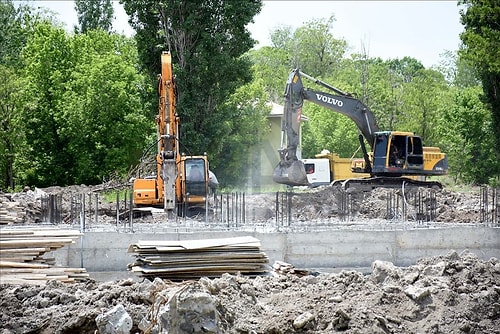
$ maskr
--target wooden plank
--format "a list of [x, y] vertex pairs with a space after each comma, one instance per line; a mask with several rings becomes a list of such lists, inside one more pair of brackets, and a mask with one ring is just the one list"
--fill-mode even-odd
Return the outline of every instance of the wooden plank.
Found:
[[131, 252], [135, 249], [154, 249], [168, 251], [172, 250], [195, 249], [200, 249], [220, 247], [241, 246], [245, 246], [260, 247], [260, 241], [254, 237], [248, 236], [243, 237], [224, 238], [214, 239], [205, 239], [193, 240], [171, 241], [160, 240], [152, 241], [139, 241], [138, 243], [130, 245], [128, 251]]
[[13, 247], [22, 248], [31, 248], [36, 245], [43, 246], [55, 247], [60, 248], [66, 244], [70, 244], [74, 243], [74, 240], [70, 238], [53, 238], [49, 239], [33, 239], [11, 240], [0, 240], [0, 248], [15, 248]]
[[10, 249], [6, 248], [1, 250], [0, 255], [0, 257], [6, 254], [22, 253], [27, 254], [39, 254], [50, 251], [50, 248], [46, 247], [40, 247], [36, 248], [14, 248]]
[[47, 279], [47, 275], [46, 274], [36, 273], [7, 273], [2, 275], [2, 281], [4, 278], [8, 278], [12, 279], [13, 278], [18, 279], [22, 278], [23, 279], [32, 279], [36, 280]]
[[5, 278], [2, 277], [1, 279], [1, 283], [4, 284], [12, 284], [17, 285], [21, 284], [30, 285], [38, 285], [42, 286], [47, 284], [47, 280], [46, 279], [34, 280], [21, 279], [17, 278], [13, 278], [11, 279], [7, 277]]
[[204, 254], [202, 253], [189, 255], [181, 254], [177, 254], [149, 256], [145, 256], [139, 255], [137, 258], [143, 259], [151, 261], [164, 261], [168, 262], [181, 260], [180, 261], [193, 259], [204, 260], [208, 260], [215, 261], [229, 259], [236, 259], [234, 260], [243, 259], [267, 258], [264, 252], [250, 254], [248, 253], [235, 253], [219, 254], [215, 255], [211, 254]]
[[0, 260], [0, 267], [5, 267], [24, 268], [47, 268], [50, 266], [47, 264], [39, 263], [41, 264], [33, 263], [24, 263], [20, 262], [6, 261]]
[[5, 237], [14, 237], [19, 236], [17, 237], [34, 236], [61, 236], [65, 237], [70, 236], [79, 236], [84, 234], [77, 230], [71, 230], [55, 228], [42, 228], [20, 229], [14, 228], [10, 229], [6, 228], [2, 228], [0, 231], [0, 239], [3, 239]]
[[211, 261], [213, 262], [229, 260], [240, 261], [256, 259], [267, 259], [267, 256], [263, 253], [258, 253], [254, 254], [231, 254], [216, 256], [208, 256], [204, 254], [194, 254], [190, 256], [175, 255], [169, 256], [139, 256], [136, 258], [145, 261], [165, 262], [188, 261], [194, 260], [205, 261]]
[[86, 273], [86, 269], [84, 268], [77, 268], [55, 267], [49, 267], [47, 268], [0, 268], [0, 274], [11, 272], [14, 273], [43, 273], [47, 274], [56, 273], [68, 273], [75, 274]]
[[17, 255], [13, 255], [11, 256], [0, 256], [0, 261], [7, 261], [22, 262], [26, 262], [33, 261], [34, 260], [36, 256], [31, 256], [27, 255], [25, 256]]
[[207, 272], [215, 271], [222, 272], [238, 272], [243, 271], [250, 272], [260, 268], [257, 266], [244, 266], [246, 267], [236, 266], [238, 267], [227, 265], [214, 265], [210, 266], [204, 267], [189, 266], [181, 268], [148, 268], [142, 267], [132, 271], [140, 271], [144, 273], [173, 273], [196, 272], [202, 272], [200, 273]]
[[268, 271], [268, 256], [260, 250], [260, 241], [255, 237], [244, 237], [198, 240], [168, 241], [140, 241], [129, 246], [128, 251], [135, 253], [135, 262], [128, 265], [131, 271], [146, 277], [156, 277], [167, 278], [172, 280], [208, 276], [212, 277], [219, 276], [225, 273], [243, 273], [253, 275], [259, 275]]

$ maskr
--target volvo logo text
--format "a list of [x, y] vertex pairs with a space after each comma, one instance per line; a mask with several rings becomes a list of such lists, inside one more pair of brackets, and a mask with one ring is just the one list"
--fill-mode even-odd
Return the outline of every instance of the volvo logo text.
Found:
[[316, 93], [316, 96], [317, 100], [321, 101], [328, 104], [336, 106], [341, 107], [343, 106], [343, 102], [332, 97], [331, 97]]

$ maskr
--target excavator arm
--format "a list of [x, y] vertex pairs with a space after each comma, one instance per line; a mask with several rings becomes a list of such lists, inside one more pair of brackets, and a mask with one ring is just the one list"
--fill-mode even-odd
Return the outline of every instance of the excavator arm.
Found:
[[[139, 206], [152, 206], [156, 207], [163, 206], [165, 211], [171, 213], [176, 210], [178, 215], [186, 215], [191, 208], [206, 208], [208, 188], [208, 161], [206, 156], [191, 156], [180, 154], [179, 146], [179, 134], [180, 118], [176, 111], [178, 95], [175, 76], [172, 67], [172, 55], [168, 52], [161, 52], [161, 72], [158, 76], [158, 113], [156, 117], [157, 133], [156, 177], [138, 178], [134, 180], [133, 188], [134, 192], [134, 205]], [[191, 174], [197, 176], [190, 179]]]
[[375, 137], [374, 132], [378, 132], [379, 130], [375, 117], [369, 108], [357, 99], [346, 95], [336, 95], [304, 88], [303, 91], [303, 95], [304, 99], [347, 116], [354, 121], [360, 131], [371, 147], [373, 147]]
[[[278, 183], [294, 186], [295, 185], [308, 185], [307, 177], [304, 165], [297, 157], [297, 148], [299, 140], [300, 124], [303, 102], [305, 100], [346, 115], [354, 121], [361, 133], [360, 140], [368, 173], [371, 169], [367, 152], [364, 146], [363, 136], [368, 142], [373, 149], [375, 134], [379, 129], [374, 115], [369, 108], [360, 101], [340, 90], [308, 75], [302, 72], [298, 69], [293, 69], [289, 75], [286, 85], [284, 96], [284, 115], [282, 125], [282, 133], [280, 155], [280, 161], [276, 167], [273, 174], [273, 180]], [[334, 92], [335, 94], [328, 93], [305, 88], [302, 83], [301, 76], [305, 77], [310, 80]], [[284, 148], [284, 139], [286, 133], [286, 148]]]

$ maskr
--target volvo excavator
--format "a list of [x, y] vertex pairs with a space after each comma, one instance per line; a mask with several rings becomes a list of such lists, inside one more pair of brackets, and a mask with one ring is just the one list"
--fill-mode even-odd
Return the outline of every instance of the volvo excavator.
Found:
[[[426, 181], [425, 176], [446, 175], [448, 169], [447, 156], [438, 147], [424, 147], [420, 137], [411, 132], [393, 131], [380, 131], [375, 117], [372, 111], [363, 103], [349, 94], [302, 72], [298, 69], [293, 69], [289, 75], [285, 88], [284, 115], [282, 123], [281, 149], [279, 150], [280, 160], [273, 173], [273, 180], [278, 183], [293, 186], [305, 186], [309, 185], [304, 164], [297, 156], [297, 148], [299, 140], [300, 123], [303, 104], [305, 100], [342, 114], [354, 121], [360, 132], [359, 139], [363, 156], [361, 164], [358, 160], [353, 160], [352, 173], [367, 173], [368, 177], [358, 177], [333, 181], [332, 185], [340, 185], [345, 189], [353, 187], [364, 188], [387, 187], [399, 187], [405, 184], [433, 188], [442, 188], [441, 183], [436, 181]], [[332, 92], [325, 92], [304, 88], [302, 81], [302, 76]], [[366, 147], [365, 140], [371, 148], [369, 152]], [[287, 146], [284, 147], [285, 137]]]
[[170, 213], [175, 212], [180, 216], [185, 216], [191, 208], [206, 209], [208, 192], [209, 176], [208, 160], [206, 155], [194, 156], [188, 156], [180, 154], [179, 147], [179, 131], [180, 119], [176, 111], [177, 95], [176, 81], [172, 69], [172, 60], [170, 52], [162, 52], [161, 57], [161, 72], [158, 76], [158, 85], [159, 101], [158, 114], [156, 118], [157, 132], [156, 176], [135, 179], [133, 183], [133, 199], [135, 207], [163, 207], [165, 211]]

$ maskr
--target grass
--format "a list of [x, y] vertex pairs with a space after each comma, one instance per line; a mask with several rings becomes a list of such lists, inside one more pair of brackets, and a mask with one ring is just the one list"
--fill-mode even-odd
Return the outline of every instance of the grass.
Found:
[[117, 195], [118, 195], [120, 200], [127, 199], [128, 201], [130, 194], [130, 190], [126, 189], [121, 189], [123, 190], [112, 190], [101, 193], [101, 195], [104, 201], [108, 203], [115, 203], [117, 199]]

